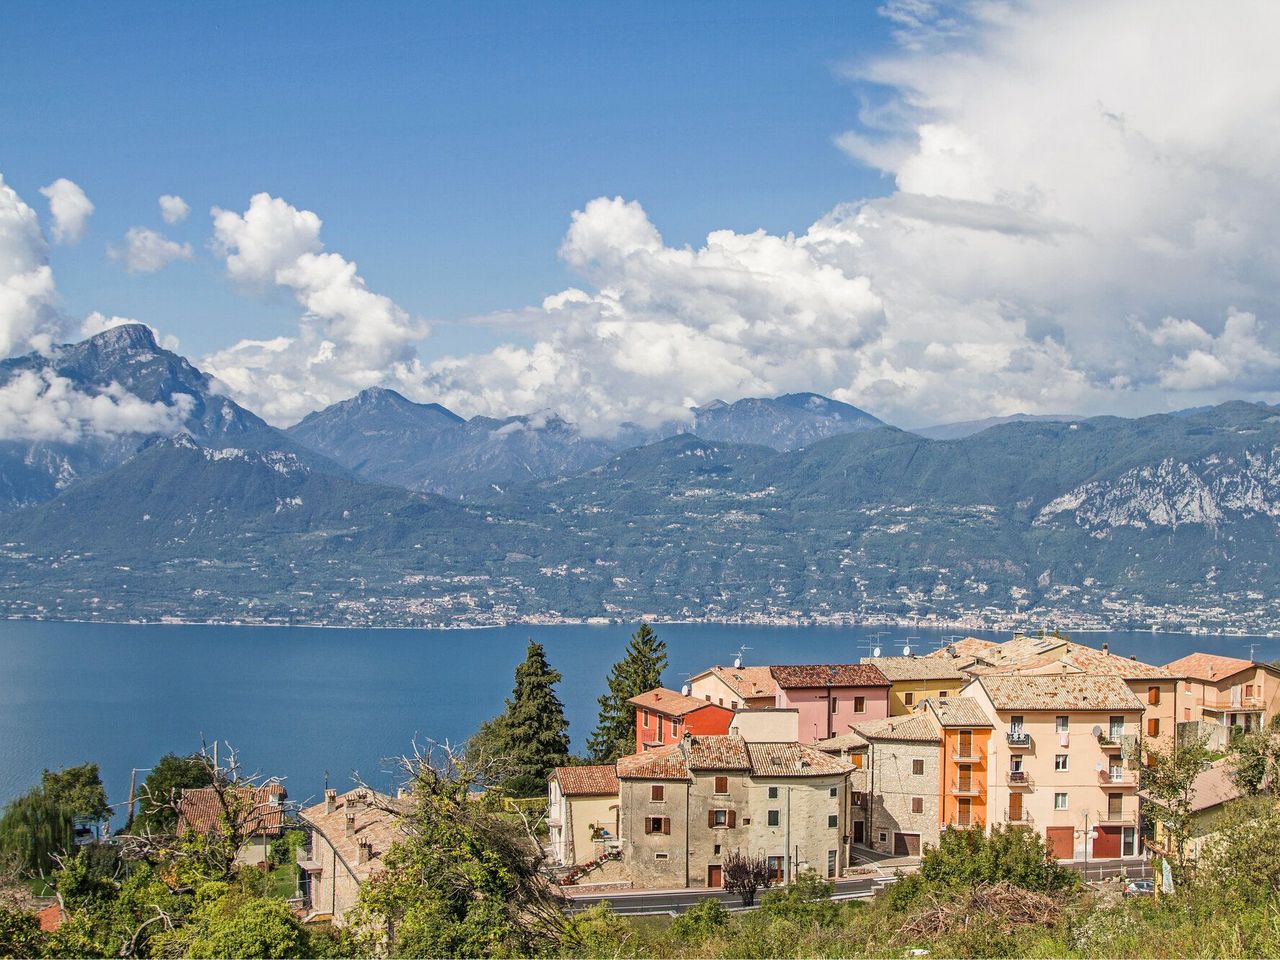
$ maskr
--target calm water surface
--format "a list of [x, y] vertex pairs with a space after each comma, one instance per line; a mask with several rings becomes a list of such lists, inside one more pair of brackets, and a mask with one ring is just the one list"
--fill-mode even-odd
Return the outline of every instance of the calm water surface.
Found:
[[[392, 630], [120, 625], [0, 621], [0, 804], [28, 788], [43, 770], [93, 760], [100, 764], [113, 802], [126, 798], [131, 767], [149, 767], [163, 752], [196, 750], [203, 737], [232, 743], [249, 769], [284, 777], [292, 799], [314, 798], [322, 791], [326, 770], [335, 786], [347, 788], [354, 770], [372, 785], [390, 787], [395, 781], [382, 759], [406, 751], [413, 737], [464, 740], [482, 720], [500, 711], [529, 636], [545, 644], [553, 666], [565, 675], [558, 691], [568, 713], [575, 749], [583, 750], [610, 665], [619, 657], [633, 628], [618, 626], [517, 627], [481, 630]], [[903, 629], [735, 626], [674, 624], [657, 627], [671, 653], [665, 684], [678, 688], [686, 675], [732, 659], [740, 645], [747, 645], [746, 663], [855, 661], [879, 641], [887, 654], [899, 652], [907, 638], [920, 653], [937, 647], [944, 633]], [[1251, 639], [1137, 633], [1079, 635], [1095, 646], [1108, 639], [1114, 652], [1163, 664], [1195, 649], [1247, 658]], [[1259, 640], [1259, 659], [1280, 657], [1280, 639]]]

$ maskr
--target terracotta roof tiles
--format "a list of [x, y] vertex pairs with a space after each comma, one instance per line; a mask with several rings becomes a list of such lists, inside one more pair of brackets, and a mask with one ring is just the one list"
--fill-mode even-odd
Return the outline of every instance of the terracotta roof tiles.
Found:
[[662, 713], [668, 716], [683, 716], [700, 709], [715, 706], [706, 701], [687, 696], [677, 691], [659, 687], [641, 694], [628, 700], [630, 704]]
[[841, 686], [872, 686], [883, 687], [891, 685], [889, 680], [880, 669], [872, 664], [822, 664], [776, 665], [769, 668], [779, 687], [784, 688], [795, 688]]
[[943, 728], [989, 728], [994, 726], [979, 703], [972, 698], [960, 696], [941, 698], [928, 698], [925, 702]]
[[962, 681], [965, 675], [949, 660], [926, 657], [904, 656], [863, 658], [863, 663], [876, 666], [892, 682], [919, 680], [933, 680]]
[[1257, 666], [1253, 661], [1197, 652], [1185, 656], [1166, 665], [1165, 670], [1174, 675], [1214, 683], [1247, 669]]
[[898, 716], [867, 721], [853, 725], [852, 731], [868, 741], [886, 741], [928, 743], [939, 743], [942, 739], [931, 718], [924, 714], [918, 713], [905, 716]]
[[193, 832], [207, 834], [218, 828], [224, 817], [234, 810], [238, 819], [237, 830], [246, 835], [277, 835], [282, 832], [285, 819], [283, 802], [288, 794], [281, 783], [270, 783], [255, 788], [251, 787], [233, 788], [225, 791], [227, 807], [214, 787], [184, 788], [179, 796], [177, 833]]
[[[405, 835], [401, 825], [401, 815], [408, 810], [409, 801], [397, 799], [375, 791], [359, 788], [336, 797], [333, 811], [326, 811], [327, 801], [302, 810], [300, 817], [322, 835], [357, 878], [362, 880], [383, 868], [383, 858], [393, 844]], [[359, 847], [361, 843], [368, 843], [371, 855], [361, 863]], [[347, 833], [348, 813], [352, 816], [352, 833]]]
[[981, 684], [997, 710], [1020, 710], [1033, 711], [1112, 710], [1141, 711], [1143, 705], [1120, 677], [1077, 674], [1033, 675], [980, 676], [974, 682]]
[[847, 773], [855, 769], [847, 762], [811, 746], [792, 742], [753, 742], [746, 745], [752, 775], [756, 777], [773, 777], [824, 776]]
[[590, 765], [558, 767], [554, 769], [553, 775], [558, 782], [563, 796], [613, 796], [618, 794], [619, 786], [615, 764], [604, 765]]

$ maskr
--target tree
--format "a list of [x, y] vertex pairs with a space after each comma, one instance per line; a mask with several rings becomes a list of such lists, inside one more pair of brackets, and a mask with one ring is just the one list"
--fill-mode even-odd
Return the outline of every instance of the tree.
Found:
[[525, 824], [503, 810], [501, 792], [488, 789], [503, 771], [494, 759], [480, 762], [438, 745], [401, 759], [409, 778], [410, 807], [400, 810], [401, 839], [383, 856], [384, 869], [362, 885], [350, 925], [367, 951], [398, 957], [481, 956], [526, 956], [552, 949], [566, 939], [570, 927], [539, 871], [544, 855]]
[[979, 884], [1005, 882], [1030, 890], [1048, 892], [1069, 888], [1077, 882], [1078, 875], [1058, 864], [1044, 841], [1036, 832], [1023, 828], [994, 825], [988, 835], [979, 830], [948, 830], [943, 832], [938, 846], [926, 845], [918, 875], [927, 883], [945, 886], [975, 886]]
[[517, 797], [533, 797], [545, 794], [547, 778], [553, 768], [567, 763], [569, 758], [568, 724], [562, 703], [555, 694], [554, 686], [563, 676], [549, 666], [543, 645], [529, 640], [526, 658], [515, 670], [515, 684], [504, 713], [483, 724], [467, 745], [467, 751], [475, 764], [481, 765], [500, 760], [505, 764], [506, 772], [496, 784], [508, 794]]
[[157, 934], [151, 951], [161, 956], [184, 956], [218, 958], [260, 957], [265, 958], [313, 957], [306, 932], [283, 901], [258, 897], [241, 890], [227, 889], [219, 884], [197, 889], [195, 898], [199, 904], [185, 923], [171, 931]]
[[1144, 772], [1145, 790], [1152, 802], [1149, 809], [1152, 817], [1163, 825], [1167, 839], [1166, 847], [1171, 856], [1179, 880], [1185, 879], [1187, 860], [1186, 846], [1193, 825], [1194, 781], [1204, 769], [1208, 760], [1205, 736], [1189, 735], [1181, 738], [1169, 752], [1149, 750], [1149, 764]]
[[1280, 887], [1280, 812], [1271, 796], [1251, 796], [1229, 804], [1214, 822], [1212, 834], [1206, 838], [1197, 863], [1197, 878], [1209, 889], [1229, 894], [1246, 902], [1259, 903], [1270, 901]]
[[667, 665], [666, 644], [643, 621], [631, 638], [623, 659], [615, 664], [608, 680], [608, 691], [598, 699], [600, 709], [598, 723], [588, 742], [588, 750], [594, 763], [612, 763], [620, 757], [635, 752], [635, 708], [627, 702], [632, 698], [661, 685], [662, 674]]
[[110, 818], [111, 812], [101, 779], [98, 763], [86, 763], [58, 771], [43, 770], [42, 787], [49, 800], [67, 809], [73, 817], [100, 822]]
[[1274, 733], [1255, 731], [1240, 735], [1232, 741], [1228, 753], [1232, 779], [1235, 784], [1248, 795], [1256, 795], [1273, 781], [1277, 763], [1280, 763], [1280, 743]]
[[770, 887], [771, 877], [766, 858], [760, 855], [754, 856], [734, 851], [723, 858], [723, 884], [725, 890], [739, 894], [743, 907], [749, 907], [754, 905], [757, 890]]
[[51, 872], [58, 866], [54, 856], [65, 854], [74, 849], [74, 817], [68, 808], [50, 798], [42, 787], [34, 787], [28, 792], [9, 803], [0, 817], [0, 852], [17, 858], [23, 871], [31, 875]]
[[210, 786], [213, 782], [213, 772], [210, 765], [204, 762], [200, 754], [181, 756], [171, 752], [160, 758], [144, 780], [139, 790], [139, 807], [137, 815], [126, 828], [129, 832], [144, 833], [171, 834], [176, 830], [177, 816], [177, 802], [183, 790]]

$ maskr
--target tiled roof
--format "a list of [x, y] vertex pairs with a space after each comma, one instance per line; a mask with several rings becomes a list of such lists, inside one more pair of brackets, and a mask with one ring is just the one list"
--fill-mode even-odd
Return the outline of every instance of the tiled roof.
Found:
[[1187, 677], [1208, 682], [1216, 682], [1257, 665], [1249, 660], [1202, 653], [1193, 653], [1165, 665], [1165, 670], [1178, 677]]
[[823, 776], [848, 773], [854, 768], [846, 761], [808, 745], [793, 742], [783, 743], [762, 743], [746, 743], [746, 749], [749, 755], [751, 774], [756, 777], [780, 777]]
[[876, 666], [869, 664], [808, 664], [804, 665], [776, 665], [769, 668], [779, 687], [785, 688], [825, 687], [830, 686], [891, 686], [890, 681]]
[[996, 709], [1035, 711], [1112, 710], [1140, 711], [1143, 705], [1120, 677], [1078, 674], [1032, 675], [1020, 675], [979, 676], [976, 680], [986, 691]]
[[226, 789], [226, 808], [217, 790], [212, 787], [184, 788], [179, 798], [177, 832], [181, 833], [192, 832], [206, 834], [218, 828], [224, 817], [234, 809], [238, 818], [237, 829], [244, 835], [279, 834], [283, 829], [285, 813], [283, 803], [288, 794], [281, 783], [270, 783], [256, 788], [248, 787]]
[[619, 786], [615, 764], [578, 766], [556, 767], [553, 774], [560, 786], [561, 793], [566, 796], [614, 796], [618, 794]]
[[750, 699], [775, 696], [777, 692], [777, 684], [767, 666], [740, 667], [726, 667], [716, 666], [690, 679], [695, 680], [710, 673], [718, 678], [744, 699]]
[[635, 754], [619, 758], [616, 765], [617, 778], [623, 779], [689, 780], [691, 776], [680, 744], [676, 743]]
[[706, 701], [687, 696], [677, 691], [659, 687], [629, 699], [628, 703], [638, 707], [647, 708], [671, 716], [682, 716], [713, 705]]
[[928, 698], [925, 702], [933, 712], [935, 716], [944, 728], [957, 728], [993, 727], [993, 725], [981, 706], [976, 700], [968, 697], [958, 696], [942, 698]]
[[691, 770], [748, 770], [751, 765], [744, 738], [736, 735], [710, 735], [706, 736], [693, 736], [685, 739], [684, 743], [687, 762]]
[[972, 662], [983, 655], [992, 648], [999, 646], [998, 642], [975, 637], [966, 637], [926, 655], [928, 659], [948, 659]]
[[[405, 835], [400, 823], [401, 814], [407, 811], [408, 802], [375, 791], [359, 788], [336, 797], [333, 812], [326, 812], [326, 802], [301, 810], [301, 817], [325, 838], [358, 879], [362, 880], [383, 868], [383, 858], [393, 844]], [[359, 846], [361, 842], [370, 843], [372, 856], [361, 864]], [[347, 813], [354, 815], [353, 835], [347, 836]]]
[[866, 746], [868, 742], [866, 738], [855, 729], [814, 743], [814, 747], [825, 752], [836, 753], [846, 750], [855, 750]]
[[962, 681], [964, 677], [959, 668], [948, 660], [928, 657], [897, 656], [893, 657], [863, 658], [863, 663], [876, 666], [892, 682], [919, 680], [933, 680]]
[[1164, 668], [1056, 637], [1036, 638], [1020, 636], [996, 648], [983, 658], [984, 662], [969, 669], [972, 674], [1024, 673], [1081, 673], [1095, 675], [1110, 675], [1128, 679], [1173, 680], [1173, 676]]
[[941, 742], [941, 737], [931, 718], [924, 714], [921, 713], [866, 721], [854, 725], [851, 731], [868, 740], [905, 742], [934, 743]]

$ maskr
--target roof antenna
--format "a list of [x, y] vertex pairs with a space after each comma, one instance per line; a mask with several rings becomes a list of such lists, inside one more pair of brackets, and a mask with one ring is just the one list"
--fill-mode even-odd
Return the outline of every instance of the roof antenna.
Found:
[[1259, 644], [1255, 642], [1249, 644], [1250, 654], [1250, 662], [1256, 662], [1256, 649]]
[[914, 640], [918, 641], [921, 637], [915, 636], [905, 638], [908, 642], [903, 648], [903, 656], [905, 657], [910, 656], [911, 652], [910, 641]]
[[734, 669], [740, 669], [742, 666], [743, 659], [746, 652], [751, 649], [749, 646], [743, 645], [739, 647], [738, 653], [733, 662]]

